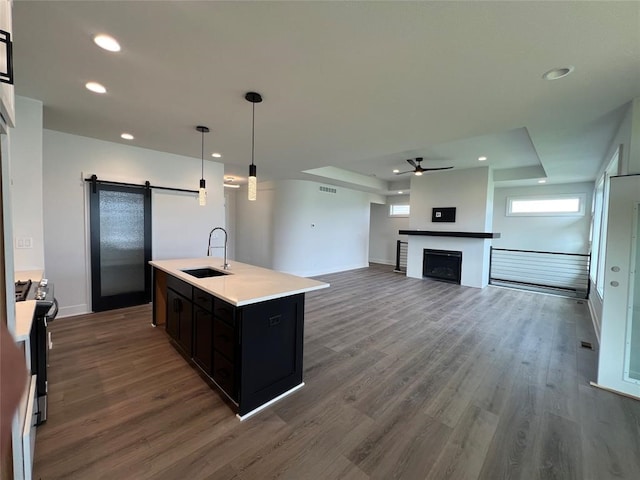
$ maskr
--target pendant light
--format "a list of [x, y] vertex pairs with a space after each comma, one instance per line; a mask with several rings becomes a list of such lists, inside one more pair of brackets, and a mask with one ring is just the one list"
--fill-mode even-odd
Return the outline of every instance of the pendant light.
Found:
[[197, 131], [201, 132], [202, 141], [201, 152], [201, 177], [199, 187], [199, 195], [198, 197], [200, 206], [206, 206], [206, 183], [204, 177], [204, 134], [210, 131], [208, 127], [204, 126], [197, 126], [196, 129]]
[[252, 143], [251, 164], [249, 169], [248, 186], [248, 201], [255, 201], [257, 196], [257, 186], [256, 167], [254, 162], [255, 116], [255, 104], [262, 102], [262, 98], [260, 94], [255, 92], [249, 92], [245, 94], [245, 99], [253, 104], [252, 107]]

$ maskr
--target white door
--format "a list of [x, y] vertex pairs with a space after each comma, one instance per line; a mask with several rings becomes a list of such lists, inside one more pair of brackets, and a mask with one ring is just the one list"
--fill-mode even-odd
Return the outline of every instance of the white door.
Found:
[[598, 372], [598, 385], [603, 387], [640, 398], [640, 213], [640, 176], [634, 175], [621, 177], [611, 177], [606, 250], [603, 312]]

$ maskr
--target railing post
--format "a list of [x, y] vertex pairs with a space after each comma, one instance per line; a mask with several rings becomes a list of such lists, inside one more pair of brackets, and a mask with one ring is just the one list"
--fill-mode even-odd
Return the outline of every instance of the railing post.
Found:
[[399, 240], [397, 240], [396, 253], [396, 260], [395, 271], [398, 272], [400, 271], [400, 259], [401, 245], [401, 241]]

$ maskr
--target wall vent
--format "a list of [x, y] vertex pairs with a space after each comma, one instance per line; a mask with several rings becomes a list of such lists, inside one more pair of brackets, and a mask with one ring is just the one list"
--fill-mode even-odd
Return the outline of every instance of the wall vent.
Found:
[[335, 194], [337, 193], [337, 189], [323, 186], [320, 186], [319, 189], [322, 192], [326, 193]]

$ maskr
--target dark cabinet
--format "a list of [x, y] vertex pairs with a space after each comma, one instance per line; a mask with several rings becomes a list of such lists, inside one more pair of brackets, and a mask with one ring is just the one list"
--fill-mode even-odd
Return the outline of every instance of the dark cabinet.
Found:
[[242, 367], [241, 382], [241, 415], [250, 411], [292, 388], [302, 383], [302, 373], [304, 326], [304, 293], [242, 307], [242, 316], [241, 363]]
[[187, 359], [198, 367], [210, 384], [218, 387], [236, 404], [238, 413], [242, 416], [302, 383], [302, 368], [304, 328], [304, 293], [239, 307], [230, 304], [171, 275], [156, 275], [156, 288], [166, 292], [166, 296], [156, 295], [166, 301], [166, 331]]
[[213, 379], [223, 391], [229, 395], [233, 400], [237, 401], [235, 374], [234, 364], [219, 353], [219, 352], [215, 351], [213, 352], [214, 360], [214, 364]]
[[169, 289], [167, 292], [167, 310], [166, 329], [168, 334], [176, 341], [186, 354], [191, 355], [192, 349], [192, 311], [193, 309], [191, 300], [184, 297]]
[[196, 305], [193, 314], [193, 359], [207, 375], [213, 376], [213, 317], [212, 313]]

